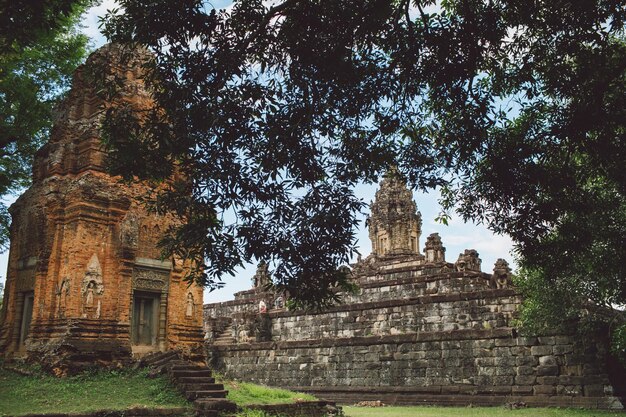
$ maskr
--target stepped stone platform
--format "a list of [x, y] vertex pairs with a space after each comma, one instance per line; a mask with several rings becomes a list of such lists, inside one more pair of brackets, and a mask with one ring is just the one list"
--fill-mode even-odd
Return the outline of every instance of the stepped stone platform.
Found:
[[231, 378], [302, 391], [342, 403], [354, 403], [364, 400], [380, 400], [389, 404], [487, 405], [523, 402], [527, 405], [621, 409], [626, 391], [626, 373], [609, 354], [607, 337], [602, 334], [584, 340], [571, 334], [556, 334], [539, 337], [522, 337], [513, 324], [523, 298], [511, 282], [511, 270], [503, 259], [497, 260], [492, 273], [482, 272], [478, 251], [469, 249], [460, 254], [455, 263], [447, 262], [441, 236], [431, 233], [420, 253], [421, 218], [409, 191], [400, 179], [390, 176], [384, 180], [373, 204], [369, 223], [373, 254], [351, 266], [352, 279], [359, 289], [357, 293], [341, 294], [343, 303], [322, 311], [308, 312], [287, 310], [282, 296], [263, 291], [270, 279], [267, 265], [260, 265], [254, 278], [255, 288], [235, 294], [235, 300], [203, 306], [207, 354], [212, 368]]

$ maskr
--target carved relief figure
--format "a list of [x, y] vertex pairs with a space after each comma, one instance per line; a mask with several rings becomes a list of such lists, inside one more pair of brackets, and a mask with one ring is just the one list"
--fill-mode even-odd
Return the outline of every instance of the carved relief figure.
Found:
[[194, 300], [193, 296], [190, 291], [187, 295], [186, 307], [185, 314], [186, 317], [193, 317], [193, 315], [195, 308]]
[[82, 283], [82, 293], [84, 301], [84, 306], [91, 309], [94, 305], [94, 296], [103, 294], [104, 288], [102, 276], [102, 272], [97, 255], [93, 254], [88, 264]]
[[56, 293], [57, 298], [58, 314], [59, 317], [64, 318], [67, 305], [67, 298], [69, 294], [70, 288], [70, 282], [68, 278], [64, 278], [60, 284]]
[[183, 271], [184, 267], [184, 262], [182, 259], [178, 258], [172, 258], [172, 268], [174, 272], [179, 273]]
[[512, 273], [507, 261], [500, 258], [495, 262], [493, 273], [490, 282], [491, 286], [500, 289], [508, 288], [510, 286], [511, 282]]
[[85, 304], [86, 307], [91, 307], [93, 306], [94, 296], [94, 289], [95, 285], [93, 281], [90, 281], [88, 285], [87, 290]]

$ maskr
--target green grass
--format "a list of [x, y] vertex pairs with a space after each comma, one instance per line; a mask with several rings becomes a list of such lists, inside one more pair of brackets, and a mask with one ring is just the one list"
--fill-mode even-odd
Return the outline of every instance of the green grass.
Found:
[[308, 394], [295, 392], [282, 389], [268, 387], [251, 383], [223, 380], [217, 376], [218, 381], [224, 384], [225, 389], [229, 391], [227, 398], [242, 407], [253, 404], [270, 404], [293, 403], [300, 400], [309, 401], [314, 401], [318, 399], [313, 396]]
[[242, 411], [236, 414], [236, 417], [276, 417], [274, 416], [268, 416], [265, 412], [258, 410], [247, 409], [243, 409]]
[[73, 377], [59, 378], [43, 374], [32, 376], [23, 376], [0, 368], [0, 416], [11, 415], [21, 415], [29, 413], [80, 412], [108, 409], [123, 409], [140, 406], [155, 408], [190, 407], [189, 403], [170, 385], [165, 377], [148, 379], [146, 370], [132, 371], [97, 371], [78, 375]]
[[[170, 385], [165, 377], [148, 379], [146, 370], [98, 371], [65, 378], [56, 378], [48, 375], [24, 376], [0, 369], [0, 416], [11, 415], [17, 416], [30, 413], [81, 412], [109, 409], [124, 409], [137, 406], [156, 408], [185, 407], [191, 409], [191, 405]], [[531, 408], [512, 410], [501, 407], [482, 408], [438, 407], [419, 406], [415, 407], [363, 407], [343, 406], [346, 417], [626, 417], [626, 412], [570, 409], [551, 409]], [[229, 392], [228, 398], [242, 407], [254, 404], [268, 404], [291, 403], [298, 401], [313, 401], [317, 399], [309, 394], [300, 393], [248, 383], [224, 380], [217, 376]], [[253, 410], [245, 410], [237, 416], [246, 417], [263, 417], [264, 413]]]
[[404, 407], [364, 407], [344, 406], [343, 409], [346, 417], [625, 417], [626, 415], [623, 411], [607, 411], [551, 408], [528, 408], [512, 410], [502, 407], [478, 407], [474, 408], [466, 407], [430, 407], [426, 406]]

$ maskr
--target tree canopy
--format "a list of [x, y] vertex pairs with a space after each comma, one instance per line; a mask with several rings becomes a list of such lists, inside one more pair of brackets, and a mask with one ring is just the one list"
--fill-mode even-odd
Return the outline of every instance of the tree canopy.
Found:
[[[9, 0], [0, 2], [0, 197], [4, 197], [28, 185], [30, 181], [32, 160], [35, 151], [47, 140], [52, 123], [54, 106], [69, 87], [73, 71], [84, 59], [87, 53], [88, 38], [78, 32], [79, 19], [82, 13], [93, 2], [89, 0], [50, 0], [34, 2]], [[8, 243], [8, 229], [10, 220], [5, 203], [0, 203], [0, 246], [5, 247]]]
[[316, 304], [333, 295], [328, 286], [348, 284], [336, 268], [354, 249], [355, 212], [363, 206], [351, 190], [358, 181], [372, 182], [391, 165], [396, 165], [416, 188], [441, 187], [443, 207], [488, 225], [495, 232], [509, 234], [516, 242], [522, 264], [546, 285], [566, 291], [574, 303], [586, 299], [605, 306], [626, 302], [626, 231], [625, 108], [626, 45], [624, 39], [625, 2], [621, 0], [556, 1], [496, 0], [282, 0], [269, 5], [259, 0], [237, 0], [230, 10], [216, 11], [200, 0], [170, 1], [122, 0], [103, 22], [104, 33], [114, 42], [143, 44], [155, 53], [149, 76], [159, 105], [150, 115], [136, 115], [121, 107], [108, 113], [105, 136], [114, 153], [117, 173], [145, 178], [166, 178], [174, 161], [188, 182], [174, 185], [157, 200], [157, 208], [175, 210], [189, 220], [164, 243], [167, 250], [206, 265], [200, 281], [211, 287], [243, 260], [262, 259], [273, 262], [276, 284], [299, 299]]

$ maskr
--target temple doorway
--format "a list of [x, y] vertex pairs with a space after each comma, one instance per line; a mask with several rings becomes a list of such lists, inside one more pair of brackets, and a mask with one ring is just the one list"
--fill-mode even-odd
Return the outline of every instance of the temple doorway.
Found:
[[132, 326], [132, 344], [138, 346], [157, 346], [160, 293], [139, 292], [135, 291], [133, 299]]
[[32, 318], [34, 301], [34, 294], [32, 291], [24, 293], [22, 315], [20, 328], [19, 345], [23, 346], [26, 339], [28, 335]]

